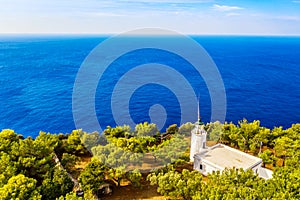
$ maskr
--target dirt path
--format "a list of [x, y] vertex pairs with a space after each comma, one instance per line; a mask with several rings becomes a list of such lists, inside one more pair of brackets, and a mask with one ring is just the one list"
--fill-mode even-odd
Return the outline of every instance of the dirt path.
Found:
[[113, 194], [110, 196], [106, 196], [101, 198], [101, 199], [108, 200], [143, 200], [141, 199], [150, 200], [166, 200], [167, 198], [162, 196], [158, 193], [157, 192], [157, 187], [155, 186], [151, 186], [149, 182], [146, 179], [148, 173], [143, 173], [142, 176], [141, 184], [141, 188], [135, 187], [131, 185], [128, 181], [121, 182], [121, 186], [117, 187], [115, 184], [113, 187]]
[[67, 174], [74, 184], [74, 186], [77, 190], [81, 190], [80, 184], [79, 184], [78, 180], [74, 178], [71, 174], [66, 171], [60, 161], [56, 153], [54, 151], [54, 155], [53, 157], [56, 164], [59, 168], [67, 172]]
[[107, 196], [100, 199], [109, 200], [143, 200], [141, 199], [150, 200], [163, 200], [167, 199], [167, 198], [160, 195], [156, 192], [156, 187], [152, 186], [144, 186], [142, 189], [133, 187], [134, 186], [123, 186], [119, 188], [115, 188], [113, 193], [111, 196]]

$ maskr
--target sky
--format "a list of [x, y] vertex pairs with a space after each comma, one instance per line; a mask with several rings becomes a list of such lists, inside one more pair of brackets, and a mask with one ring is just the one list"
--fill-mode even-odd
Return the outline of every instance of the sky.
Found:
[[207, 35], [212, 34], [216, 35], [220, 34], [233, 35], [300, 35], [300, 0], [0, 0], [0, 34], [20, 33], [71, 34], [109, 34], [121, 33], [132, 30], [142, 28], [159, 28], [172, 30], [184, 34], [203, 34]]

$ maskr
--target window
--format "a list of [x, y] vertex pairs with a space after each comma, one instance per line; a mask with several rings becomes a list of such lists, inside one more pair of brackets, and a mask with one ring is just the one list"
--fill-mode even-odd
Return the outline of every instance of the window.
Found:
[[201, 163], [199, 168], [201, 169], [199, 170], [203, 170], [203, 165]]
[[203, 142], [203, 147], [202, 147], [204, 150], [205, 146], [205, 142]]

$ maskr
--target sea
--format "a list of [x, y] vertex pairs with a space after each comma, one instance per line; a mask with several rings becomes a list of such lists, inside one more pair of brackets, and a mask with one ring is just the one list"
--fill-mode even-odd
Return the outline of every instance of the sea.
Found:
[[[74, 129], [78, 128], [74, 119], [74, 86], [82, 65], [92, 50], [105, 41], [111, 36], [100, 35], [0, 35], [0, 129], [13, 129], [17, 133], [27, 136], [35, 137], [42, 131], [53, 133], [69, 133]], [[295, 123], [300, 123], [300, 37], [286, 36], [199, 36], [191, 35], [190, 37], [204, 48], [216, 65], [224, 85], [226, 96], [226, 112], [225, 121], [237, 123], [244, 118], [249, 121], [260, 120], [262, 126], [270, 128], [277, 126], [289, 127]], [[198, 74], [191, 72], [183, 59], [173, 54], [154, 49], [144, 49], [137, 51], [131, 51], [121, 56], [107, 67], [101, 78], [103, 85], [97, 87], [93, 98], [94, 104], [81, 106], [92, 106], [102, 131], [108, 126], [114, 126], [118, 124], [112, 113], [112, 92], [118, 82], [125, 73], [135, 65], [145, 64], [154, 62], [169, 66], [175, 69], [180, 67], [179, 71], [191, 85], [196, 94], [200, 94], [200, 107], [201, 117], [204, 122], [210, 122], [212, 113], [212, 100], [205, 80]], [[131, 95], [128, 107], [119, 108], [118, 113], [129, 113], [135, 124], [151, 120], [149, 109], [154, 105], [161, 105], [166, 110], [166, 122], [162, 127], [163, 132], [168, 125], [176, 123], [180, 125], [180, 102], [172, 88], [163, 87], [158, 84], [146, 84], [133, 91], [131, 86], [122, 86], [122, 92], [118, 97], [118, 101], [125, 101], [128, 95]], [[148, 74], [140, 73], [132, 82], [145, 80]], [[197, 108], [191, 114], [190, 121], [195, 122], [197, 118]], [[111, 58], [103, 55], [102, 60]], [[98, 131], [91, 128], [89, 132]], [[83, 117], [82, 121], [90, 121]]]

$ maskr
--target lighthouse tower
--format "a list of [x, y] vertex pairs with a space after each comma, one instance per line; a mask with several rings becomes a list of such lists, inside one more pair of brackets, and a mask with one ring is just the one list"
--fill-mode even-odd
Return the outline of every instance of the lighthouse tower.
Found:
[[195, 154], [200, 152], [206, 148], [206, 143], [207, 133], [204, 129], [204, 123], [201, 121], [200, 114], [199, 101], [198, 104], [198, 120], [195, 124], [195, 128], [191, 131], [191, 139], [190, 156], [190, 161], [193, 162], [194, 160], [194, 156]]

